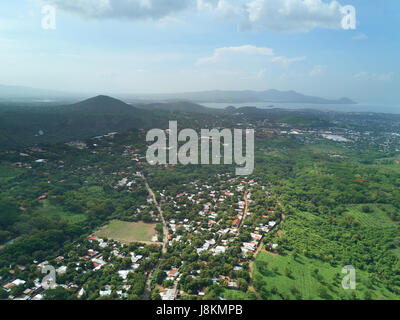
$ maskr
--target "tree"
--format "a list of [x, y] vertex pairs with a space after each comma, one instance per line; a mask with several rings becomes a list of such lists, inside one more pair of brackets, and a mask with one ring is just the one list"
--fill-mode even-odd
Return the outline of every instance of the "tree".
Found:
[[9, 295], [3, 288], [0, 288], [0, 300], [7, 299]]
[[9, 237], [10, 236], [10, 232], [2, 230], [0, 230], [0, 243], [4, 243]]
[[162, 300], [161, 299], [160, 292], [158, 288], [157, 288], [152, 292], [151, 299], [151, 300], [156, 301]]
[[365, 213], [371, 213], [372, 211], [371, 207], [367, 205], [363, 205], [365, 206], [362, 206], [362, 211]]
[[239, 289], [244, 292], [246, 292], [248, 287], [248, 284], [246, 280], [244, 279], [240, 278], [237, 280], [238, 286], [239, 284]]
[[69, 291], [62, 287], [58, 287], [54, 289], [50, 289], [46, 290], [43, 296], [44, 296], [44, 300], [71, 300], [72, 298], [71, 293], [70, 295]]
[[166, 273], [162, 270], [159, 270], [158, 268], [154, 274], [153, 278], [156, 283], [158, 284], [162, 284], [163, 282], [166, 277]]
[[6, 200], [2, 200], [2, 202], [0, 205], [0, 225], [1, 229], [8, 229], [11, 225], [17, 221], [18, 211], [16, 204], [10, 201]]
[[24, 286], [22, 285], [18, 285], [20, 286], [13, 286], [11, 289], [10, 294], [15, 297], [18, 297], [22, 295], [24, 290]]

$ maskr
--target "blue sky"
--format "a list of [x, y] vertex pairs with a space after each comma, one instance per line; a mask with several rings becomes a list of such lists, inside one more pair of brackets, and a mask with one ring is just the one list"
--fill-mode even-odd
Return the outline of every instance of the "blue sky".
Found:
[[[307, 94], [336, 98], [345, 96], [367, 103], [400, 103], [399, 53], [400, 5], [398, 0], [342, 0], [336, 1], [322, 0], [91, 0], [21, 0], [0, 2], [0, 84], [18, 85], [61, 90], [108, 94], [117, 93], [155, 93], [212, 90], [263, 90], [267, 89], [294, 90]], [[356, 8], [357, 30], [344, 30], [341, 25], [340, 7], [351, 5]], [[42, 29], [42, 7], [49, 4], [56, 8], [56, 29]]]

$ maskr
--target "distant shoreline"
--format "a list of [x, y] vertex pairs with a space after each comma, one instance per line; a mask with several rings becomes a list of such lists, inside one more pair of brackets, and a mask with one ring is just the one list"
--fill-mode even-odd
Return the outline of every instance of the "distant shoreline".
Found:
[[366, 104], [362, 103], [356, 104], [326, 104], [304, 103], [279, 103], [257, 102], [231, 103], [211, 102], [206, 103], [198, 103], [201, 105], [209, 108], [220, 109], [224, 109], [230, 106], [238, 108], [245, 107], [255, 107], [263, 109], [291, 109], [295, 110], [304, 109], [311, 109], [323, 111], [325, 110], [329, 111], [344, 112], [364, 112], [381, 113], [400, 114], [400, 105], [384, 105], [380, 106], [377, 104]]

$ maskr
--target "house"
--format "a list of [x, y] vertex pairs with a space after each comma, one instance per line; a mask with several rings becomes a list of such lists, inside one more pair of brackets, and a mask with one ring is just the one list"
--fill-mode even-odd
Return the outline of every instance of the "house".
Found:
[[78, 294], [77, 296], [79, 299], [83, 297], [86, 293], [87, 292], [83, 289], [85, 288], [81, 288], [81, 289]]
[[57, 269], [56, 270], [57, 273], [60, 274], [65, 274], [67, 270], [67, 266], [62, 266]]
[[132, 263], [136, 263], [144, 257], [141, 255], [137, 255], [136, 257], [134, 253], [131, 253], [131, 259]]
[[240, 219], [236, 219], [236, 221], [235, 219], [232, 225], [238, 227], [240, 226], [241, 220]]
[[60, 262], [65, 259], [64, 258], [63, 256], [62, 256], [60, 256], [56, 258], [55, 259], [56, 262]]
[[262, 238], [262, 236], [258, 234], [252, 233], [251, 232], [251, 236], [254, 241], [260, 241]]
[[175, 268], [171, 269], [168, 273], [167, 271], [167, 278], [165, 279], [170, 280], [175, 280], [175, 279], [179, 274], [179, 269]]
[[238, 286], [237, 282], [231, 281], [229, 282], [228, 283], [228, 288], [233, 289], [239, 289], [239, 284]]
[[175, 300], [178, 294], [178, 290], [176, 289], [164, 289], [160, 291], [160, 295], [163, 301], [171, 301]]
[[48, 194], [49, 193], [44, 193], [44, 194], [38, 197], [38, 200], [45, 200], [47, 198]]
[[97, 259], [92, 259], [93, 264], [94, 268], [93, 270], [95, 271], [99, 270], [102, 266], [106, 264], [103, 260]]
[[205, 294], [206, 287], [203, 287], [198, 293], [199, 296], [204, 296]]
[[10, 292], [11, 288], [15, 285], [11, 283], [8, 283], [2, 287], [4, 288], [6, 292]]
[[24, 290], [23, 294], [24, 293], [26, 295], [31, 295], [33, 292], [33, 290], [32, 290], [28, 288], [29, 289]]
[[276, 222], [275, 221], [271, 221], [267, 224], [272, 228], [276, 225]]
[[91, 257], [93, 257], [97, 255], [98, 253], [98, 252], [92, 249], [89, 249], [88, 251], [88, 255]]
[[118, 182], [118, 185], [121, 187], [125, 186], [126, 184], [127, 186], [128, 180], [127, 178], [123, 178], [122, 180]]
[[30, 296], [26, 295], [22, 295], [22, 296], [18, 298], [14, 298], [13, 300], [18, 301], [26, 301], [31, 299]]
[[11, 283], [16, 286], [23, 285], [27, 282], [26, 281], [18, 279], [15, 280]]
[[102, 297], [106, 296], [110, 296], [112, 294], [112, 290], [110, 288], [109, 290], [99, 291], [99, 295]]
[[220, 246], [215, 247], [217, 248], [212, 249], [212, 250], [214, 254], [215, 255], [222, 254], [226, 252], [226, 247]]
[[126, 280], [130, 272], [131, 274], [131, 271], [129, 270], [121, 270], [119, 271], [118, 272], [119, 276], [124, 280]]
[[258, 244], [254, 243], [243, 243], [242, 250], [244, 252], [250, 252], [248, 251], [254, 252], [256, 249], [256, 245]]

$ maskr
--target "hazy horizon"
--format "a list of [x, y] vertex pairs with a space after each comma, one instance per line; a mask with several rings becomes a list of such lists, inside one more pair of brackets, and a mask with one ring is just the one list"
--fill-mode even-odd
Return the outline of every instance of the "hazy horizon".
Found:
[[[2, 84], [81, 93], [124, 94], [145, 94], [190, 92], [214, 90], [258, 90], [275, 89], [283, 91], [294, 90], [303, 94], [330, 98], [348, 97], [358, 101], [393, 103], [400, 101], [398, 52], [399, 52], [398, 32], [400, 3], [392, 0], [380, 3], [370, 0], [313, 1], [242, 0], [238, 1], [220, 0], [191, 0], [184, 3], [170, 0], [76, 1], [42, 0], [25, 0], [16, 2], [1, 2], [0, 7], [0, 38], [2, 69], [0, 80]], [[341, 25], [342, 15], [340, 10], [346, 5], [352, 5], [356, 10], [356, 30], [344, 30]], [[43, 6], [49, 4], [55, 7], [55, 28], [46, 29], [42, 26], [52, 22]]]

